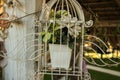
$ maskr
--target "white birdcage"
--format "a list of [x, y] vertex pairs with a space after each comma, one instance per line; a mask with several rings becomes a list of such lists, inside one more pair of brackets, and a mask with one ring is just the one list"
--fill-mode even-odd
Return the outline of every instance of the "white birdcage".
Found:
[[[81, 5], [75, 0], [49, 0], [42, 9], [40, 18], [39, 22], [40, 22], [39, 26], [41, 30], [40, 31], [40, 39], [43, 46], [42, 47], [42, 51], [40, 52], [44, 54], [40, 56], [42, 57], [41, 58], [40, 72], [39, 74], [48, 74], [52, 76], [52, 80], [57, 80], [61, 79], [57, 77], [62, 76], [66, 80], [70, 79], [71, 80], [73, 79], [78, 80], [82, 80], [84, 75], [83, 74], [83, 52], [84, 28], [85, 24], [84, 26], [85, 19], [84, 21], [84, 14]], [[57, 75], [56, 79], [55, 76], [55, 75]], [[88, 78], [87, 80], [89, 80]]]

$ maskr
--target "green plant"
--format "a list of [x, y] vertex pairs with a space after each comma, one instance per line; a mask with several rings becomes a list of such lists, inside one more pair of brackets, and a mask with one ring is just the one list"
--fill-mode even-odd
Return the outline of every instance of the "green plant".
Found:
[[[56, 12], [52, 11], [51, 10], [49, 21], [50, 21], [43, 29], [40, 33], [40, 34], [42, 37], [43, 42], [45, 42], [58, 44], [62, 43], [60, 44], [69, 44], [69, 47], [72, 48], [73, 48], [75, 38], [76, 40], [76, 42], [80, 40], [81, 39], [80, 34], [81, 36], [80, 31], [81, 33], [81, 28], [79, 23], [75, 23], [77, 22], [77, 18], [75, 17], [71, 17], [71, 15], [65, 10], [60, 10]], [[45, 23], [44, 25], [46, 25]]]

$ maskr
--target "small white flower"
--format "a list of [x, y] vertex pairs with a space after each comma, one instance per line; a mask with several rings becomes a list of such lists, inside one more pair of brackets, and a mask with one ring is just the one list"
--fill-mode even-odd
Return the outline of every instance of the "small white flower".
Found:
[[90, 21], [85, 22], [85, 27], [91, 27], [93, 24], [93, 20], [88, 20]]
[[76, 24], [77, 20], [77, 18], [75, 17], [71, 18], [71, 15], [67, 16], [62, 16], [61, 21], [56, 22], [61, 26], [59, 26], [60, 28], [61, 29], [65, 27], [69, 28], [68, 29], [68, 32], [71, 36], [76, 37], [78, 36], [81, 31], [81, 27], [79, 25], [81, 24]]

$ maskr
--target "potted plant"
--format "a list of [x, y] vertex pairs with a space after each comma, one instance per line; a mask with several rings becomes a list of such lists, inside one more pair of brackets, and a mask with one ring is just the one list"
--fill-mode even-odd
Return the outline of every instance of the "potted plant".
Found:
[[[50, 14], [49, 17], [50, 15], [49, 22], [44, 24], [43, 25], [44, 27], [42, 31], [41, 30], [40, 34], [42, 37], [42, 41], [46, 43], [50, 43], [49, 44], [50, 55], [52, 68], [61, 68], [68, 69], [70, 64], [71, 57], [72, 51], [79, 40], [79, 44], [81, 40], [81, 21], [80, 23], [77, 19], [77, 17], [72, 17], [70, 13], [65, 10], [59, 10], [55, 12], [53, 11], [52, 10]], [[46, 26], [44, 26], [44, 25], [48, 25]], [[61, 45], [58, 45], [59, 44]], [[57, 49], [59, 50], [56, 50]]]

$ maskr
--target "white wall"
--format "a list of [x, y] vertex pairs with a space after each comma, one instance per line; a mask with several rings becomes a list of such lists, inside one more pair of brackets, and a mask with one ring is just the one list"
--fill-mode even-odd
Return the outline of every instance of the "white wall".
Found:
[[[29, 61], [27, 60], [30, 55], [34, 52], [34, 47], [29, 47], [32, 45], [34, 45], [34, 42], [32, 42], [28, 43], [28, 42], [33, 40], [34, 39], [34, 35], [30, 35], [26, 37], [25, 37], [26, 35], [34, 33], [34, 25], [33, 23], [34, 19], [34, 15], [33, 15], [26, 17], [22, 19], [23, 25], [19, 25], [19, 26], [14, 24], [12, 28], [11, 26], [8, 30], [9, 34], [7, 39], [5, 41], [5, 45], [7, 50], [8, 58], [8, 65], [5, 67], [4, 72], [5, 80], [34, 80], [33, 76], [31, 76], [34, 72], [34, 63], [33, 61]], [[35, 0], [19, 0], [23, 5], [25, 13], [20, 9], [15, 8], [14, 10], [14, 14], [18, 17], [20, 17], [26, 15], [26, 14], [27, 13], [31, 13], [35, 11]], [[12, 9], [8, 8], [10, 9], [7, 9], [7, 12], [10, 14], [8, 15], [12, 15]]]

